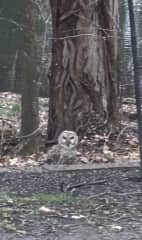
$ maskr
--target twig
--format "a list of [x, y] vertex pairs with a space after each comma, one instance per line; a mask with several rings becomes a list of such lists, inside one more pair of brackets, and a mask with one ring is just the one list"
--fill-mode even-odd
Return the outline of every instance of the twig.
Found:
[[23, 29], [24, 25], [19, 24], [19, 23], [14, 20], [10, 18], [0, 17], [0, 21], [5, 21], [13, 24], [21, 30]]
[[108, 134], [109, 135], [105, 136], [105, 139], [103, 149], [103, 154], [105, 151], [106, 146], [107, 148], [107, 144], [109, 140], [109, 138], [112, 133], [112, 127]]
[[128, 125], [124, 127], [120, 132], [116, 139], [116, 143], [118, 143], [119, 140], [121, 135], [123, 134], [126, 129], [131, 128], [132, 128], [132, 126], [128, 126]]
[[121, 192], [123, 193], [113, 192], [110, 194], [114, 195], [112, 194], [120, 196], [135, 195], [142, 195], [142, 192], [137, 192], [133, 191], [135, 192]]
[[101, 200], [103, 196], [109, 194], [106, 192], [104, 192], [102, 193], [92, 195], [87, 198], [88, 200], [92, 198], [97, 198], [101, 197]]
[[14, 123], [14, 120], [8, 118], [2, 117], [0, 117], [0, 119], [1, 121], [12, 122]]
[[2, 127], [1, 136], [0, 149], [0, 157], [2, 154], [3, 150], [4, 136], [5, 128], [5, 124], [6, 123], [2, 122]]
[[32, 137], [41, 133], [41, 132], [40, 128], [35, 129], [33, 132], [32, 132], [29, 134], [17, 137], [15, 137], [19, 140], [20, 140]]

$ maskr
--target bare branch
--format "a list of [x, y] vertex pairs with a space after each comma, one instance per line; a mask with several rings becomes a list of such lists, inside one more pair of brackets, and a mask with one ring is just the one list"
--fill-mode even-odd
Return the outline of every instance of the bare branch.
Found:
[[14, 20], [10, 18], [0, 17], [0, 21], [5, 21], [11, 23], [17, 27], [21, 30], [23, 30], [23, 27], [26, 27], [23, 25], [18, 23]]

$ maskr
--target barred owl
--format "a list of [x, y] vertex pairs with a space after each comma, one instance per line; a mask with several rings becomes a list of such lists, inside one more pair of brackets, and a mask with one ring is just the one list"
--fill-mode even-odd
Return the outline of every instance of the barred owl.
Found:
[[77, 134], [73, 131], [64, 130], [59, 136], [58, 139], [58, 143], [57, 145], [52, 147], [48, 152], [48, 159], [52, 160], [51, 161], [51, 162], [55, 162], [54, 161], [60, 164], [68, 164], [75, 163], [77, 159], [77, 152], [78, 138]]
[[68, 131], [66, 130], [64, 131], [59, 135], [58, 139], [58, 143], [60, 154], [59, 162], [61, 163], [65, 161], [69, 162], [67, 163], [71, 163], [71, 162], [76, 160], [77, 150], [78, 141], [78, 137], [76, 133], [73, 131]]

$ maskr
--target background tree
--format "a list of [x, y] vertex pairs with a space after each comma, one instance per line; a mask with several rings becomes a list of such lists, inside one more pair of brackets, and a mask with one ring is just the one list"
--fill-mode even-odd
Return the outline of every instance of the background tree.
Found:
[[101, 0], [97, 1], [87, 0], [72, 0], [68, 1], [62, 0], [50, 0], [52, 14], [53, 34], [52, 61], [52, 76], [50, 80], [50, 103], [48, 129], [48, 140], [55, 140], [61, 130], [66, 129], [73, 129], [79, 132], [80, 130], [80, 120], [85, 113], [89, 113], [93, 110], [101, 119], [105, 120], [109, 123], [116, 124], [116, 118], [118, 118], [117, 99], [117, 74], [116, 67], [118, 54], [117, 53], [118, 12], [118, 0]]
[[[36, 66], [36, 62], [38, 59], [36, 47], [36, 39], [35, 35], [37, 26], [38, 12], [33, 0], [23, 0], [19, 8], [19, 22], [23, 27], [21, 33], [21, 41], [19, 51], [19, 58], [22, 63], [23, 67], [22, 92], [22, 98], [21, 129], [21, 134], [26, 135], [33, 132], [37, 129], [39, 125], [38, 104], [38, 72]], [[33, 153], [38, 152], [39, 148], [38, 138], [34, 135], [30, 138], [28, 138], [28, 143], [23, 147], [22, 152], [27, 153]]]
[[[21, 31], [24, 26], [20, 24], [19, 13], [19, 9], [21, 9], [21, 5], [20, 1], [16, 0], [11, 1], [7, 0], [1, 0], [0, 3], [0, 54], [0, 86], [0, 91], [10, 91], [18, 93], [21, 93], [22, 78], [21, 74], [23, 70], [23, 66], [19, 57], [19, 41], [21, 38]], [[48, 70], [50, 65], [51, 59], [51, 40], [47, 39], [50, 37], [51, 38], [52, 31], [51, 26], [51, 17], [50, 13], [49, 0], [35, 0], [34, 3], [34, 9], [38, 10], [38, 14], [36, 16], [36, 28], [35, 35], [36, 47], [38, 59], [37, 63], [39, 71], [39, 90], [40, 96], [44, 96], [48, 97]]]
[[136, 20], [137, 33], [138, 43], [138, 50], [139, 58], [139, 62], [140, 70], [139, 68], [140, 77], [142, 77], [142, 70], [141, 72], [142, 66], [141, 67], [142, 59], [142, 27], [141, 29], [142, 23], [142, 8], [141, 1], [139, 0], [137, 0], [135, 4]]
[[15, 18], [19, 7], [17, 0], [13, 0], [12, 2], [7, 0], [3, 0], [1, 1], [0, 2], [0, 91], [13, 91], [15, 86], [14, 81], [15, 75], [14, 77], [15, 69], [15, 65], [17, 55], [16, 52], [18, 44], [18, 39], [21, 27], [18, 23], [17, 23]]

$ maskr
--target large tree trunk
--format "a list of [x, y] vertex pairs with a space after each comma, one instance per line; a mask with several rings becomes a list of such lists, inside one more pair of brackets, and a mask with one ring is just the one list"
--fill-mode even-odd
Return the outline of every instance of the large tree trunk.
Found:
[[89, 113], [93, 110], [103, 119], [113, 123], [116, 121], [117, 103], [117, 84], [116, 67], [117, 55], [118, 5], [118, 0], [69, 0], [50, 0], [52, 15], [53, 25], [52, 76], [50, 82], [50, 104], [48, 128], [48, 140], [55, 140], [61, 130], [66, 129], [72, 129], [79, 132], [80, 128], [80, 120], [84, 113]]

